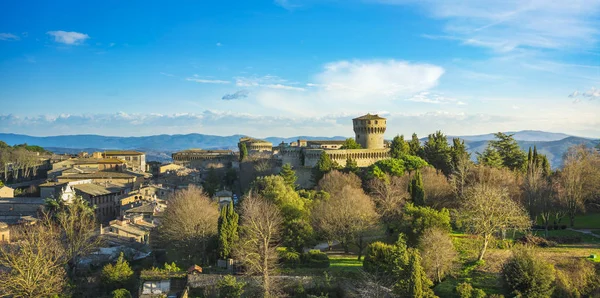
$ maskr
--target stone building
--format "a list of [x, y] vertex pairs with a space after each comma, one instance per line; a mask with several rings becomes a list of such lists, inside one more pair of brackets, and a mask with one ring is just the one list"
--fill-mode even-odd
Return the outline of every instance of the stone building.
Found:
[[241, 137], [239, 143], [237, 144], [242, 145], [240, 144], [245, 144], [247, 150], [249, 155], [251, 155], [255, 153], [271, 153], [273, 150], [273, 144], [270, 142], [263, 140], [256, 139], [248, 137]]
[[334, 161], [341, 166], [345, 166], [348, 158], [354, 160], [359, 167], [367, 167], [380, 160], [390, 158], [390, 150], [386, 145], [384, 138], [384, 134], [386, 130], [386, 119], [377, 115], [366, 114], [366, 115], [352, 119], [356, 142], [361, 145], [362, 149], [340, 149], [345, 141], [327, 140], [314, 140], [310, 141], [302, 140], [288, 144], [282, 143], [273, 150], [269, 151], [267, 148], [272, 143], [249, 138], [244, 138], [240, 139], [240, 144], [245, 142], [250, 154], [250, 149], [261, 150], [272, 154], [268, 158], [277, 158], [280, 164], [289, 164], [295, 169], [298, 176], [298, 183], [304, 187], [309, 187], [311, 175], [310, 169], [316, 165], [322, 153], [325, 152]]
[[196, 166], [204, 167], [208, 164], [213, 163], [219, 163], [226, 164], [236, 160], [237, 156], [232, 150], [214, 150], [192, 149], [180, 151], [172, 154], [173, 163], [177, 165]]
[[144, 172], [146, 169], [146, 157], [145, 153], [129, 150], [112, 150], [110, 151], [105, 151], [101, 153], [103, 158], [119, 159], [125, 161], [127, 168], [137, 172]]

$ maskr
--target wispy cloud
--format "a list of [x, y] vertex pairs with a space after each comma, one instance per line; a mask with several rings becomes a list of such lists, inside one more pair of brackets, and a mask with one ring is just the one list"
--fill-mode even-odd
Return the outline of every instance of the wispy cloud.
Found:
[[400, 0], [374, 0], [382, 3], [400, 5], [418, 5], [424, 7], [432, 17], [447, 21], [443, 29], [446, 35], [432, 35], [428, 38], [440, 38], [461, 40], [462, 44], [489, 48], [502, 52], [531, 48], [542, 49], [572, 49], [579, 50], [593, 47], [597, 41], [600, 25], [597, 16], [600, 11], [600, 1], [596, 0], [562, 1], [553, 1], [533, 0], [529, 1], [513, 0], [500, 1], [490, 0], [426, 0], [422, 1]]
[[222, 100], [234, 100], [248, 97], [248, 96], [250, 92], [247, 90], [241, 90], [234, 93], [229, 94], [225, 94], [222, 98]]
[[426, 103], [435, 104], [447, 104], [466, 105], [466, 103], [455, 98], [445, 96], [440, 93], [436, 93], [425, 91], [414, 95], [406, 100], [407, 101]]
[[216, 45], [217, 47], [221, 47], [223, 45], [219, 42], [217, 42]]
[[235, 77], [237, 87], [260, 87], [272, 89], [277, 89], [297, 91], [305, 91], [305, 88], [293, 86], [298, 84], [296, 83], [290, 82], [277, 76], [269, 75], [264, 76], [242, 77]]
[[13, 34], [9, 33], [0, 33], [0, 40], [7, 41], [15, 41], [20, 39], [19, 37]]
[[301, 5], [294, 3], [293, 4], [291, 0], [274, 0], [274, 2], [276, 5], [281, 7], [287, 10], [293, 10], [300, 7]]
[[160, 73], [160, 74], [166, 76], [170, 77], [174, 77], [174, 75], [169, 73], [161, 72]]
[[90, 38], [87, 34], [77, 32], [57, 31], [48, 31], [47, 34], [54, 37], [55, 42], [61, 43], [69, 45], [77, 45], [81, 44], [86, 40]]
[[229, 84], [232, 82], [225, 80], [208, 79], [204, 79], [197, 77], [190, 77], [185, 79], [186, 81], [190, 81], [199, 83], [208, 84]]

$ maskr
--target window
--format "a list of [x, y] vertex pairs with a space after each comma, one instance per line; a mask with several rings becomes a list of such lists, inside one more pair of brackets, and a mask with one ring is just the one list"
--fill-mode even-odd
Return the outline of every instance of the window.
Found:
[[376, 119], [375, 124], [378, 124], [378, 121]]

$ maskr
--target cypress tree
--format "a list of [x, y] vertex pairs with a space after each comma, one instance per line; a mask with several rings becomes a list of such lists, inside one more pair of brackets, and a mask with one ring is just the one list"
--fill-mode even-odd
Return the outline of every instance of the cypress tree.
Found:
[[239, 158], [240, 162], [244, 161], [245, 159], [248, 155], [248, 151], [245, 143], [240, 143], [239, 146], [239, 150], [240, 156]]
[[421, 172], [417, 170], [413, 178], [409, 184], [409, 186], [408, 191], [414, 204], [418, 206], [424, 206], [425, 204], [425, 195], [422, 178]]
[[319, 159], [313, 169], [313, 182], [318, 183], [323, 176], [327, 173], [333, 169], [335, 169], [335, 165], [329, 156], [329, 154], [328, 156], [324, 150], [320, 155]]
[[451, 149], [448, 144], [446, 136], [440, 131], [438, 131], [434, 134], [430, 134], [426, 142], [423, 147], [423, 158], [430, 164], [436, 168], [436, 170], [442, 171], [445, 175], [449, 175], [452, 169], [451, 156]]
[[284, 180], [286, 185], [290, 186], [292, 189], [296, 189], [296, 183], [297, 177], [295, 172], [292, 168], [290, 164], [287, 163], [282, 166], [281, 172], [278, 174], [283, 177]]
[[433, 292], [430, 287], [434, 284], [428, 278], [421, 264], [421, 257], [419, 251], [413, 247], [408, 250], [408, 262], [405, 268], [403, 268], [403, 277], [395, 284], [395, 292], [402, 297], [420, 298], [429, 297], [433, 297]]
[[233, 202], [229, 202], [231, 203], [222, 208], [218, 223], [218, 238], [219, 258], [225, 259], [230, 258], [234, 244], [238, 241], [238, 227], [239, 215], [235, 211], [233, 206]]
[[409, 149], [410, 155], [412, 155], [422, 157], [422, 150], [421, 143], [416, 133], [413, 133], [411, 140], [409, 143]]

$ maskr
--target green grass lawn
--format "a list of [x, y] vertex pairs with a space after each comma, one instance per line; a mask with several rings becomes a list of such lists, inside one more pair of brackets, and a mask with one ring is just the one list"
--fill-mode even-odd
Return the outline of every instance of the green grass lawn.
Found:
[[348, 278], [358, 277], [363, 266], [363, 262], [358, 260], [356, 255], [350, 254], [346, 255], [342, 254], [329, 254], [330, 266], [327, 268], [283, 268], [281, 273], [292, 275], [321, 275], [325, 272], [335, 277], [350, 277]]
[[[585, 214], [576, 216], [574, 224], [575, 224], [574, 228], [579, 229], [600, 229], [600, 213], [589, 213]], [[567, 218], [566, 224], [568, 224], [568, 220]]]

